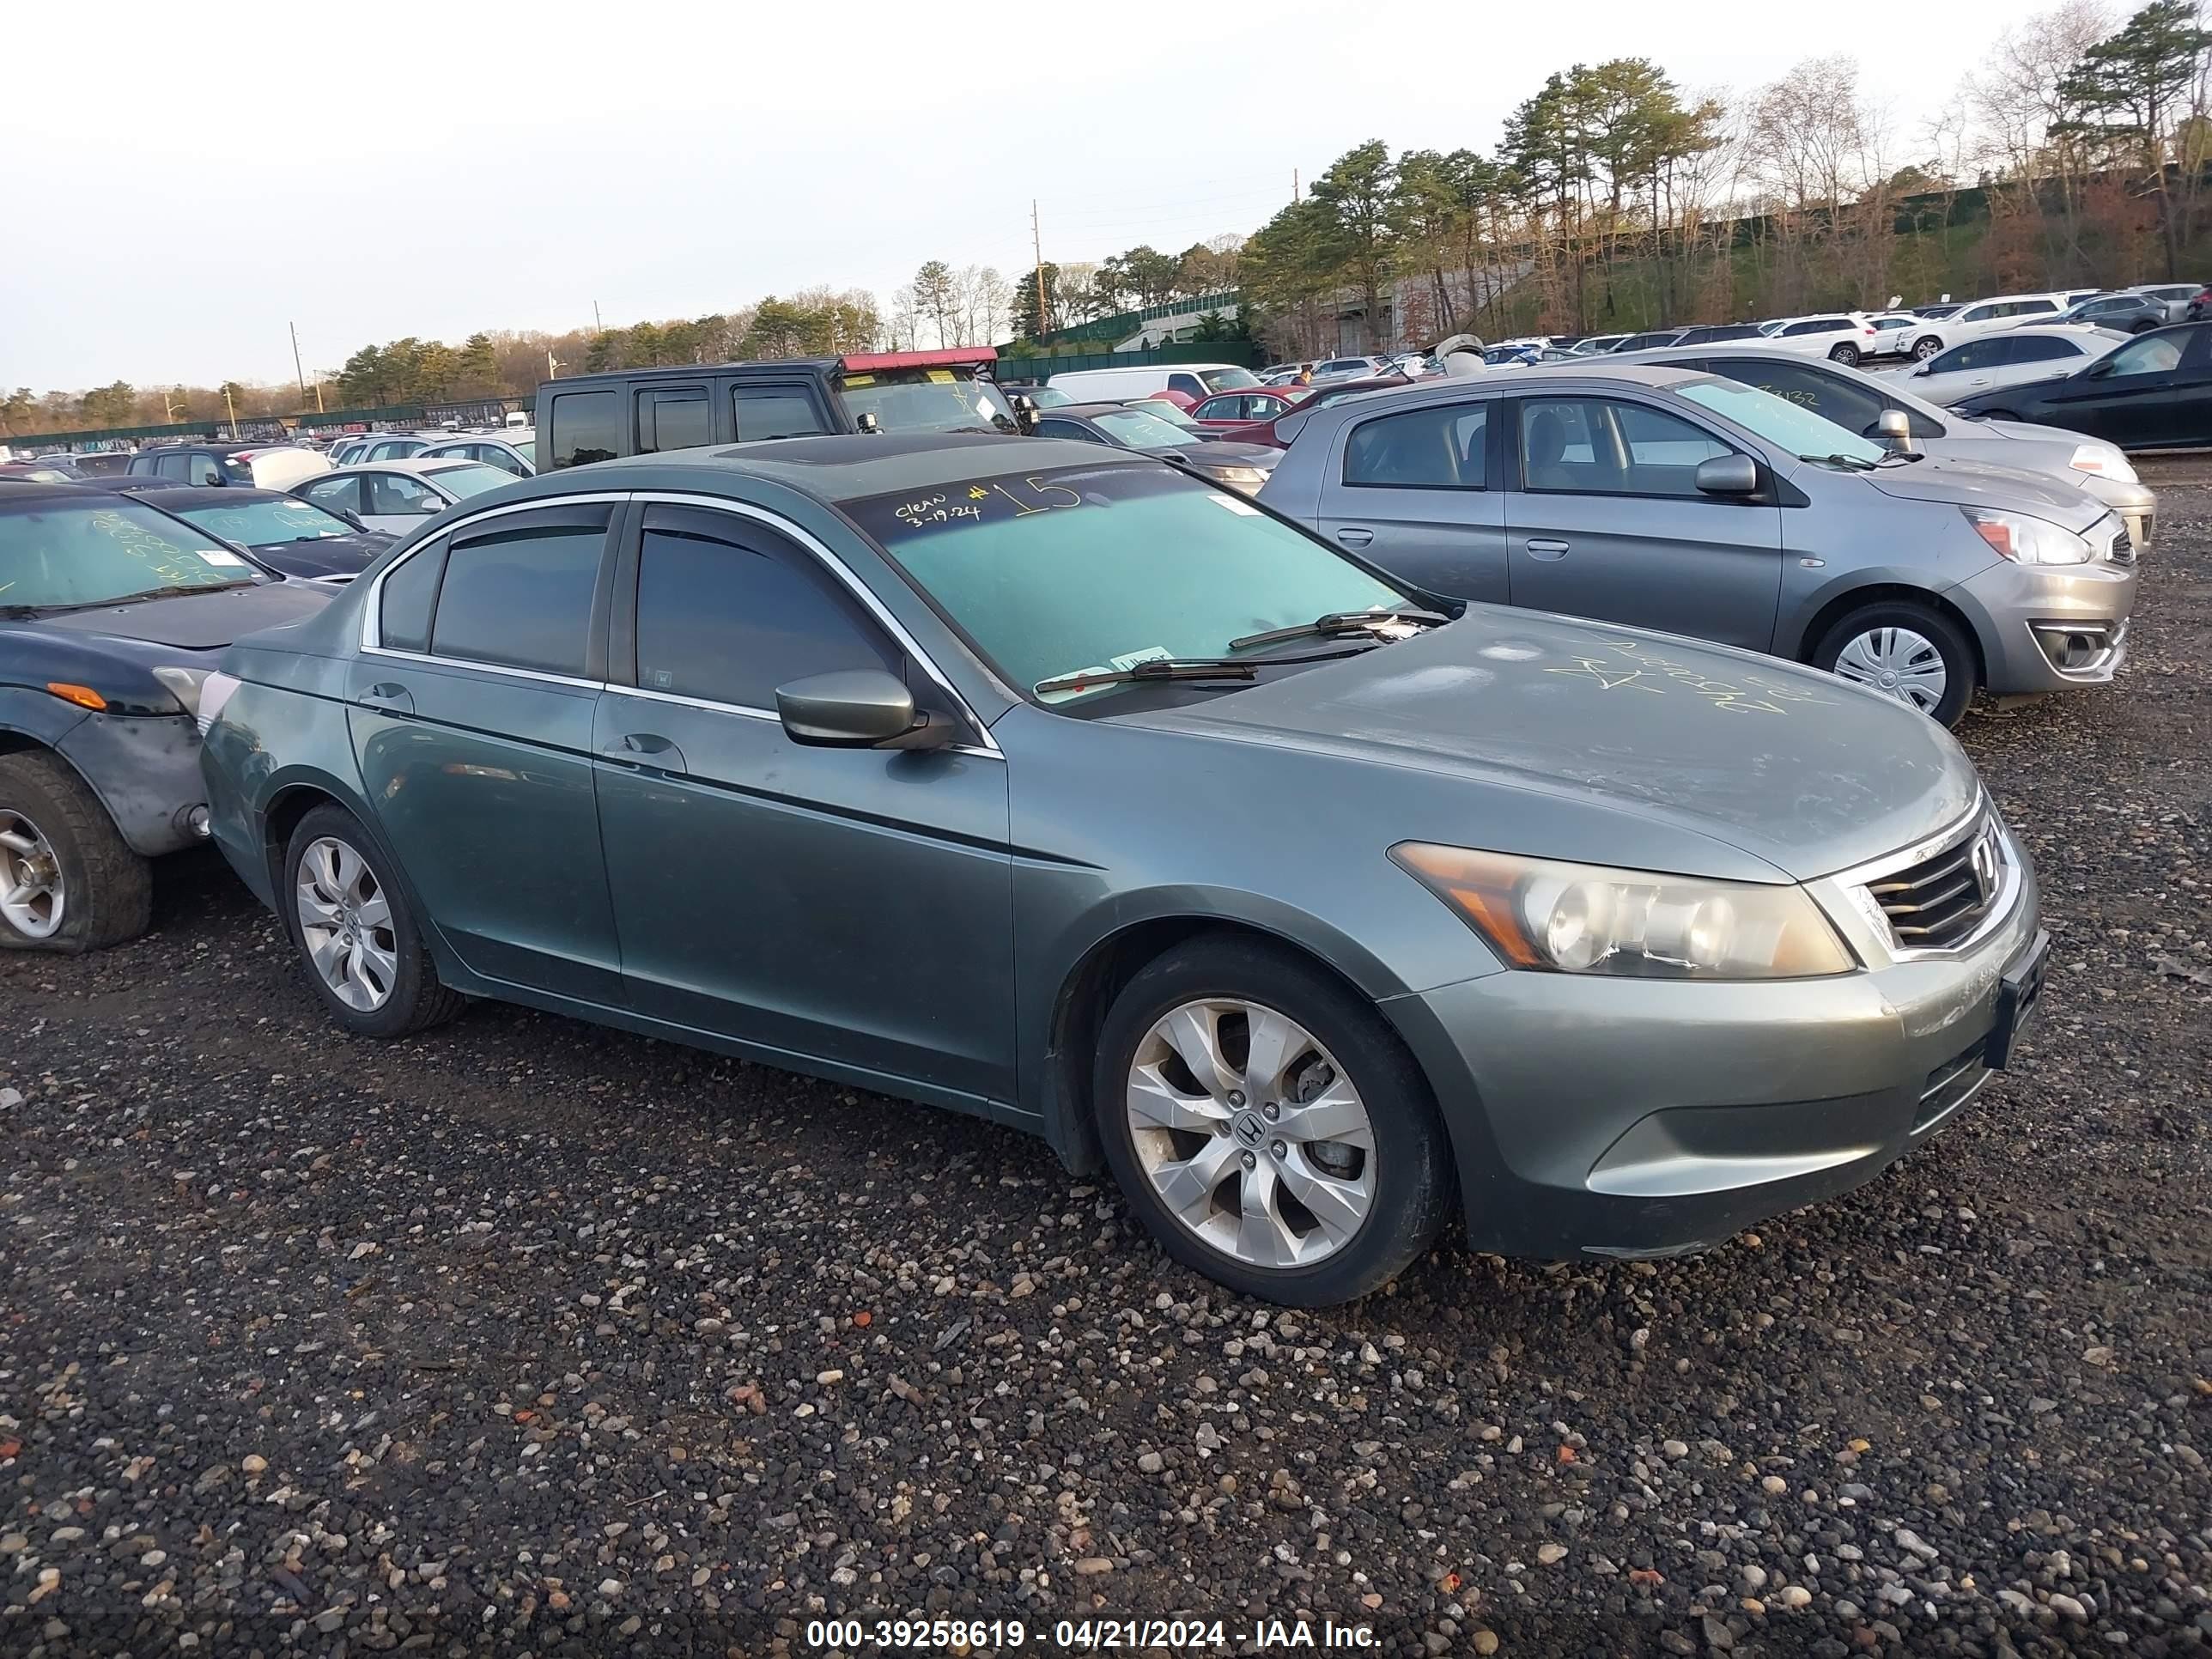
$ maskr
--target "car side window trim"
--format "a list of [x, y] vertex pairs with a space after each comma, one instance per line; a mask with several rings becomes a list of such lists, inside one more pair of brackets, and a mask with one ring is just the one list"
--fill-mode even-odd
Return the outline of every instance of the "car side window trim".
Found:
[[[444, 544], [489, 520], [556, 507], [607, 503], [616, 507], [608, 535], [634, 538], [635, 524], [620, 508], [630, 505], [663, 504], [706, 508], [754, 520], [787, 538], [818, 562], [893, 639], [942, 693], [977, 738], [975, 743], [948, 745], [945, 752], [1005, 759], [987, 724], [901, 622], [826, 544], [799, 525], [764, 509], [723, 498], [672, 492], [617, 491], [549, 497], [484, 508], [410, 549], [375, 576], [362, 608], [359, 651], [364, 655], [459, 667], [487, 673], [605, 692], [617, 692], [780, 721], [777, 713], [664, 694], [606, 678], [588, 679], [385, 647], [380, 636], [384, 584], [392, 573], [430, 547]], [[595, 602], [595, 625], [600, 611]]]

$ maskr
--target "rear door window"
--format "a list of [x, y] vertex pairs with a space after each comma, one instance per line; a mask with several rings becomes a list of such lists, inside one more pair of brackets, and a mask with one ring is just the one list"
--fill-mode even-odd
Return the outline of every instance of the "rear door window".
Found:
[[550, 467], [558, 468], [615, 459], [622, 451], [620, 394], [613, 389], [585, 392], [557, 393], [552, 398], [549, 418]]
[[679, 387], [658, 387], [635, 392], [635, 453], [641, 454], [702, 446], [713, 442], [708, 393], [704, 386]]
[[322, 480], [298, 492], [303, 499], [331, 511], [358, 514], [361, 510], [360, 475], [350, 475]]
[[432, 616], [447, 551], [442, 543], [407, 557], [385, 578], [380, 596], [379, 641], [386, 648], [420, 653], [428, 652]]
[[1364, 422], [1352, 429], [1346, 446], [1343, 482], [1347, 485], [1391, 488], [1480, 489], [1486, 486], [1488, 403], [1432, 405]]
[[607, 525], [605, 511], [583, 514], [570, 507], [554, 519], [497, 519], [481, 533], [453, 543], [437, 597], [431, 639], [432, 654], [576, 678], [583, 675]]

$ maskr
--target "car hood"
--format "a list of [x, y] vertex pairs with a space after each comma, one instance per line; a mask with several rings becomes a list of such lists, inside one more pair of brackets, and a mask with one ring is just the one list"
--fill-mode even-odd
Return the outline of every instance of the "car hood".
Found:
[[131, 602], [39, 617], [37, 626], [98, 637], [128, 648], [135, 645], [161, 646], [170, 660], [175, 650], [216, 653], [245, 634], [301, 620], [320, 611], [331, 597], [330, 590], [310, 583], [287, 582]]
[[2018, 512], [2059, 524], [2079, 533], [2095, 523], [2105, 513], [2104, 504], [2077, 488], [2059, 483], [2041, 473], [1990, 462], [1972, 462], [1930, 455], [1913, 463], [1881, 467], [1861, 476], [1876, 489], [1901, 499]]
[[388, 532], [369, 531], [345, 536], [297, 540], [250, 547], [249, 550], [258, 561], [289, 576], [311, 578], [335, 575], [356, 575], [399, 538]]
[[[1206, 738], [1265, 744], [1452, 776], [1480, 787], [1539, 794], [1601, 822], [1604, 862], [1682, 874], [1744, 874], [1745, 859], [1719, 854], [1715, 842], [1798, 880], [1826, 874], [1904, 848], [1959, 820], [1979, 795], [1978, 779], [1963, 751], [1942, 726], [1907, 707], [1815, 672], [1747, 652], [1572, 618], [1476, 604], [1449, 626], [1217, 697], [1113, 718]], [[1479, 793], [1469, 795], [1465, 844], [1501, 852], [1561, 857], [1558, 813], [1502, 811]]]

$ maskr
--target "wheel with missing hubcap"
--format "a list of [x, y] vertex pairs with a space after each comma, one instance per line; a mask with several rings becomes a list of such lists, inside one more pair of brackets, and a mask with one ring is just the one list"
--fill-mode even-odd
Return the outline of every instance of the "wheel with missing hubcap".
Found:
[[59, 930], [65, 914], [67, 896], [58, 854], [33, 820], [20, 811], [0, 805], [0, 921], [29, 940], [48, 940]]
[[150, 921], [151, 883], [149, 860], [131, 850], [99, 798], [69, 763], [51, 752], [27, 750], [0, 757], [0, 947], [75, 953], [118, 944], [144, 932]]
[[1176, 1258], [1240, 1291], [1299, 1305], [1318, 1305], [1360, 1295], [1390, 1279], [1428, 1244], [1441, 1221], [1451, 1185], [1443, 1134], [1420, 1073], [1371, 1007], [1294, 954], [1261, 944], [1221, 937], [1190, 942], [1140, 972], [1116, 1000], [1103, 1030], [1094, 1087], [1103, 1140], [1126, 1193], [1159, 1241]]

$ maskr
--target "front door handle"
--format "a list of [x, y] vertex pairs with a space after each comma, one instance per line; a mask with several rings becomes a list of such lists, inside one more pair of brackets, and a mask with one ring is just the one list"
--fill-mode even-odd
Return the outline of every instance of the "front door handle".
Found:
[[366, 689], [361, 695], [360, 701], [363, 705], [398, 716], [410, 716], [414, 711], [411, 695], [404, 686], [393, 683], [380, 683]]
[[674, 742], [659, 733], [629, 733], [601, 750], [602, 757], [619, 763], [673, 773], [689, 770], [683, 751]]
[[1564, 541], [1550, 539], [1528, 539], [1525, 544], [1527, 550], [1536, 558], [1547, 561], [1555, 561], [1564, 558], [1569, 551], [1569, 544]]
[[1351, 547], [1365, 547], [1373, 541], [1373, 532], [1367, 528], [1353, 526], [1340, 527], [1334, 533], [1340, 543]]

